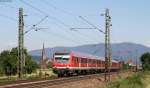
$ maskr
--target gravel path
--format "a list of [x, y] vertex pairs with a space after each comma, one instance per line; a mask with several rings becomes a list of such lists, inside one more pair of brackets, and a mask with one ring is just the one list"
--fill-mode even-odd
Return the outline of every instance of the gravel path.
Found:
[[[47, 88], [103, 88], [106, 84], [104, 81], [104, 77], [97, 77], [99, 78], [88, 79], [74, 82], [70, 82], [68, 83], [56, 85], [48, 87], [44, 87]], [[118, 77], [122, 76], [125, 77], [129, 76], [130, 73], [126, 72], [122, 72], [124, 73], [116, 74], [115, 74], [111, 76], [111, 80], [115, 80], [119, 78]]]
[[98, 79], [95, 78], [93, 79], [91, 79], [83, 80], [75, 82], [70, 82], [68, 85], [67, 83], [53, 86], [49, 87], [46, 88], [95, 88], [103, 86], [105, 84], [100, 80], [104, 80], [102, 79], [96, 78]]

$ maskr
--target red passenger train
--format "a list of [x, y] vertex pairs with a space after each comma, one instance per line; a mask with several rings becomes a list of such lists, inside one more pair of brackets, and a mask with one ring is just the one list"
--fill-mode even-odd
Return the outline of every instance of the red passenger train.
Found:
[[[56, 52], [54, 53], [52, 62], [53, 66], [53, 72], [57, 74], [59, 75], [57, 76], [61, 76], [75, 74], [82, 74], [93, 73], [104, 72], [105, 66], [105, 58], [103, 57], [99, 57], [87, 54], [80, 53], [72, 51], [67, 52], [63, 51], [64, 52]], [[110, 69], [114, 71], [119, 70], [121, 67], [121, 63], [118, 61], [112, 60], [111, 66]]]

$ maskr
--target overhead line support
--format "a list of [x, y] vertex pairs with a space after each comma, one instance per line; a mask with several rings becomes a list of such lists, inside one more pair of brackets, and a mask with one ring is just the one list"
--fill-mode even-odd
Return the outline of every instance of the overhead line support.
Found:
[[111, 18], [109, 14], [109, 9], [106, 9], [105, 16], [105, 81], [110, 81], [110, 75], [111, 61], [111, 50], [110, 37], [110, 26], [112, 26], [111, 23]]
[[17, 67], [18, 71], [17, 69], [18, 73], [18, 77], [21, 78], [22, 78], [25, 65], [25, 61], [24, 50], [24, 28], [23, 15], [23, 8], [19, 8], [19, 24], [18, 37], [18, 69]]

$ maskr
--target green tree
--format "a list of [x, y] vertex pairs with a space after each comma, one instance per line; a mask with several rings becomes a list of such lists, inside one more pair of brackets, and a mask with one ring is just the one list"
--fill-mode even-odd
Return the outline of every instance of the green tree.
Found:
[[52, 68], [53, 67], [52, 62], [53, 61], [49, 61], [47, 64], [48, 69], [49, 68]]
[[[18, 49], [17, 48], [13, 48], [10, 50], [6, 50], [0, 53], [0, 73], [2, 74], [9, 75], [13, 75], [17, 74], [17, 67], [18, 53]], [[25, 72], [30, 73], [31, 73], [36, 70], [38, 66], [36, 62], [32, 60], [31, 56], [29, 55], [28, 54], [26, 49], [24, 49], [25, 59], [26, 57], [26, 63], [25, 61], [26, 66], [23, 68], [25, 68]]]
[[38, 63], [37, 65], [36, 61], [35, 61], [30, 57], [32, 56], [27, 56], [25, 64], [26, 64], [25, 69], [26, 72], [30, 74], [35, 71], [36, 71], [37, 67], [38, 69]]
[[140, 58], [142, 65], [143, 70], [150, 70], [150, 53], [148, 52], [147, 52], [143, 54]]
[[3, 73], [7, 75], [10, 75], [14, 73], [15, 74], [13, 71], [14, 65], [16, 64], [12, 64], [15, 62], [15, 58], [11, 59], [10, 51], [7, 50], [3, 51], [0, 55], [0, 61], [1, 65], [0, 63], [1, 67], [1, 73]]

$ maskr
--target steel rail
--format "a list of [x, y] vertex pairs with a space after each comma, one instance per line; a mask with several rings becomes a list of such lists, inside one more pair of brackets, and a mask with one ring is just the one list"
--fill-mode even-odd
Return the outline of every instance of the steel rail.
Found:
[[[102, 73], [98, 74], [87, 75], [77, 76], [64, 78], [52, 79], [46, 80], [36, 81], [30, 82], [20, 83], [16, 84], [18, 83], [14, 84], [11, 84], [0, 86], [0, 88], [41, 88], [49, 86], [62, 84], [72, 82], [83, 80], [88, 79], [92, 79], [98, 77], [104, 76], [104, 73]], [[110, 73], [113, 74], [117, 72], [115, 72]]]

